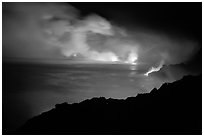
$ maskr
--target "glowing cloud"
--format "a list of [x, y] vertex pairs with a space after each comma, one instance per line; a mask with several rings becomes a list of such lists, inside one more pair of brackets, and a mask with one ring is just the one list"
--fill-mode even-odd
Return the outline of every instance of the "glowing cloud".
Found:
[[119, 61], [118, 57], [113, 53], [111, 52], [105, 52], [101, 53], [94, 51], [89, 51], [87, 57], [88, 58], [91, 60], [102, 61], [107, 61], [112, 62]]
[[127, 61], [126, 59], [125, 63], [129, 63], [133, 65], [136, 65], [136, 62], [138, 58], [137, 54], [133, 51], [132, 50], [128, 56]]

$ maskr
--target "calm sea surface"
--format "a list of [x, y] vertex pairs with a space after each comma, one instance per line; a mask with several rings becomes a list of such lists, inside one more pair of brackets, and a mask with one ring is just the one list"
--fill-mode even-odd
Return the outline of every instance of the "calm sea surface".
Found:
[[[2, 72], [3, 76], [2, 80], [3, 82], [3, 118], [5, 127], [11, 128], [15, 128], [23, 123], [28, 119], [45, 111], [49, 110], [53, 108], [55, 104], [66, 102], [70, 103], [74, 103], [78, 102], [95, 97], [118, 98], [126, 98], [131, 96], [135, 96], [139, 93], [149, 92], [153, 88], [159, 85], [158, 81], [156, 81], [150, 77], [143, 76], [146, 71], [145, 66], [139, 65], [133, 66], [129, 65], [113, 64], [86, 64], [54, 65], [32, 64], [3, 64], [3, 68]], [[13, 121], [17, 121], [15, 125]]]

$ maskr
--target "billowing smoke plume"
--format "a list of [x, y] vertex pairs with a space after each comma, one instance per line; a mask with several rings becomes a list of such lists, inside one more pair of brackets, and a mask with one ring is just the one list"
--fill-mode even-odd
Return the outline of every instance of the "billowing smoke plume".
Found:
[[115, 31], [109, 22], [103, 18], [97, 15], [91, 15], [82, 19], [78, 18], [76, 9], [66, 4], [66, 6], [61, 4], [45, 3], [44, 4], [38, 3], [13, 3], [9, 4], [4, 4], [5, 15], [4, 13], [3, 32], [3, 44], [4, 56], [13, 57], [36, 58], [45, 58], [49, 57], [56, 58], [69, 57], [73, 55], [77, 56], [78, 54], [82, 56], [86, 59], [102, 61], [118, 61], [118, 57], [112, 50], [100, 51], [100, 52], [91, 48], [87, 42], [88, 38], [88, 34], [98, 34], [106, 36], [113, 36]]
[[[145, 30], [137, 30], [133, 28], [131, 30], [125, 29], [125, 25], [121, 28], [96, 14], [89, 15], [85, 17], [81, 17], [79, 11], [70, 5], [63, 3], [58, 4], [54, 3], [3, 3], [3, 58], [46, 59], [68, 59], [73, 58], [86, 60], [117, 62], [126, 63], [134, 65], [141, 63], [147, 64], [147, 68], [150, 72], [159, 70], [163, 65], [176, 64], [188, 61], [197, 51], [198, 49], [195, 42], [188, 40], [171, 38], [163, 34], [156, 33]], [[163, 63], [157, 67], [160, 63]]]

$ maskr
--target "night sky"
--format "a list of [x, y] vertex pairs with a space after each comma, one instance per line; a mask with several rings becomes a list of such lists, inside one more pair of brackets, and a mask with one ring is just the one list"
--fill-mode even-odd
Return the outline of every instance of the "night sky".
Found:
[[81, 11], [81, 16], [85, 16], [91, 13], [96, 13], [105, 18], [112, 21], [117, 24], [128, 27], [134, 27], [138, 28], [142, 27], [157, 31], [161, 31], [166, 33], [170, 33], [176, 35], [182, 35], [187, 36], [193, 38], [197, 40], [201, 40], [201, 27], [202, 22], [201, 3], [178, 3], [180, 2], [174, 3], [158, 3], [160, 2], [152, 3], [142, 3], [138, 2], [133, 4], [131, 3], [125, 3], [122, 2], [118, 3], [99, 3], [101, 4], [95, 3], [69, 3]]

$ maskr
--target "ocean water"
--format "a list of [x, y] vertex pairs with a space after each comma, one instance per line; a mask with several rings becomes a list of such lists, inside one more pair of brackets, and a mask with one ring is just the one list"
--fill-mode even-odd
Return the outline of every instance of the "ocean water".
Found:
[[28, 119], [43, 112], [47, 111], [53, 108], [55, 104], [64, 103], [62, 102], [75, 103], [80, 102], [86, 99], [89, 99], [95, 97], [102, 97], [111, 98], [124, 99], [131, 96], [135, 96], [139, 93], [145, 93], [150, 92], [151, 88], [157, 87], [162, 83], [152, 78], [144, 75], [148, 68], [144, 65], [133, 65], [111, 64], [70, 64], [66, 65], [22, 64], [3, 64], [3, 80], [3, 124], [6, 129], [14, 129], [20, 126]]

